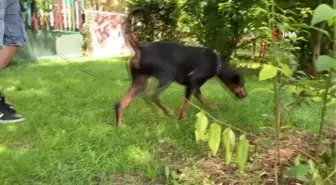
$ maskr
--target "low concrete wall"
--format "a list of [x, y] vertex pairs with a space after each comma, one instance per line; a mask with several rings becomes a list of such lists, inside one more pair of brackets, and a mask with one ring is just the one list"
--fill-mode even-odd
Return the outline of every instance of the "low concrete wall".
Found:
[[77, 58], [82, 56], [82, 50], [83, 38], [80, 33], [72, 32], [67, 32], [45, 31], [40, 31], [36, 33], [29, 30], [27, 32], [28, 38], [25, 46], [18, 51], [14, 57], [14, 60], [27, 61], [35, 61], [47, 58], [55, 58], [53, 57], [59, 58], [58, 53], [63, 55], [68, 58]]

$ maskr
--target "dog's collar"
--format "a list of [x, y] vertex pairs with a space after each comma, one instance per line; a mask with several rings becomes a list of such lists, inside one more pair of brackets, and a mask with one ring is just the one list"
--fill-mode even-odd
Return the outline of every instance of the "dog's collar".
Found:
[[220, 59], [218, 55], [217, 57], [217, 61], [216, 72], [217, 75], [221, 72], [222, 68], [222, 64]]
[[221, 72], [222, 68], [222, 64], [218, 63], [216, 69], [216, 74], [219, 74]]

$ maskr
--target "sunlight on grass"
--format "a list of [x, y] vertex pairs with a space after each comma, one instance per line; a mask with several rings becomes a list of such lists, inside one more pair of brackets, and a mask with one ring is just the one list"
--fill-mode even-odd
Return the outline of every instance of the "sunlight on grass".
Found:
[[152, 158], [150, 152], [147, 150], [141, 149], [140, 147], [132, 146], [126, 150], [126, 155], [130, 160], [136, 164], [146, 164], [152, 160]]
[[40, 62], [39, 61], [38, 66], [62, 66], [67, 65], [70, 63], [66, 61], [57, 61], [55, 62]]
[[47, 88], [40, 88], [38, 89], [30, 89], [25, 91], [25, 95], [32, 96], [30, 97], [36, 96], [40, 96], [38, 97], [44, 96], [48, 96], [49, 93], [50, 95], [49, 89]]
[[17, 125], [13, 124], [10, 124], [6, 126], [7, 131], [10, 132], [16, 132], [17, 130]]
[[0, 154], [4, 153], [8, 151], [8, 148], [5, 146], [0, 145]]

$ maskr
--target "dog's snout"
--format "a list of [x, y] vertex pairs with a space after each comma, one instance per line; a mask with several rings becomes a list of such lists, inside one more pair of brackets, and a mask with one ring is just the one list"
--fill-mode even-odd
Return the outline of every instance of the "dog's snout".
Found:
[[244, 88], [240, 87], [236, 88], [235, 87], [234, 94], [240, 99], [242, 99], [246, 97], [247, 95], [247, 94]]

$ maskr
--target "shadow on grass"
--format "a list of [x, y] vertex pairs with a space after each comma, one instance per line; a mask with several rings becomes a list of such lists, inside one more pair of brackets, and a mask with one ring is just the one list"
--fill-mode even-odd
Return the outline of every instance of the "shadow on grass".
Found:
[[[58, 62], [54, 63], [37, 63], [14, 65], [0, 74], [1, 83], [0, 87], [19, 112], [25, 114], [26, 120], [23, 124], [0, 126], [0, 179], [5, 179], [4, 184], [90, 184], [97, 180], [102, 184], [106, 184], [119, 174], [141, 174], [146, 177], [151, 178], [163, 175], [161, 169], [166, 165], [171, 165], [183, 163], [207, 151], [201, 146], [197, 146], [194, 141], [194, 131], [195, 115], [200, 111], [191, 106], [188, 111], [189, 118], [184, 121], [179, 121], [175, 118], [160, 115], [139, 98], [135, 99], [126, 110], [124, 114], [125, 129], [116, 129], [113, 106], [126, 92], [130, 84], [125, 66], [125, 60], [117, 59], [110, 61], [102, 61], [79, 63]], [[267, 94], [251, 95], [242, 101], [236, 101], [227, 91], [223, 90], [217, 80], [210, 80], [202, 89], [204, 95], [209, 101], [218, 104], [218, 109], [203, 108], [217, 118], [239, 127], [252, 131], [264, 126], [272, 126], [272, 121], [268, 116], [273, 105], [271, 96]], [[296, 124], [304, 123], [303, 128], [313, 128], [318, 119], [316, 112], [316, 107], [301, 107], [291, 120]], [[183, 100], [184, 88], [176, 84], [172, 84], [162, 96], [163, 101], [177, 111]], [[271, 84], [258, 82], [256, 77], [248, 76], [246, 85], [248, 90], [261, 86], [265, 87]], [[86, 68], [104, 78], [98, 78], [82, 71], [78, 66]], [[153, 89], [155, 84], [151, 83], [148, 89]], [[197, 101], [193, 100], [198, 106], [202, 107]]]

